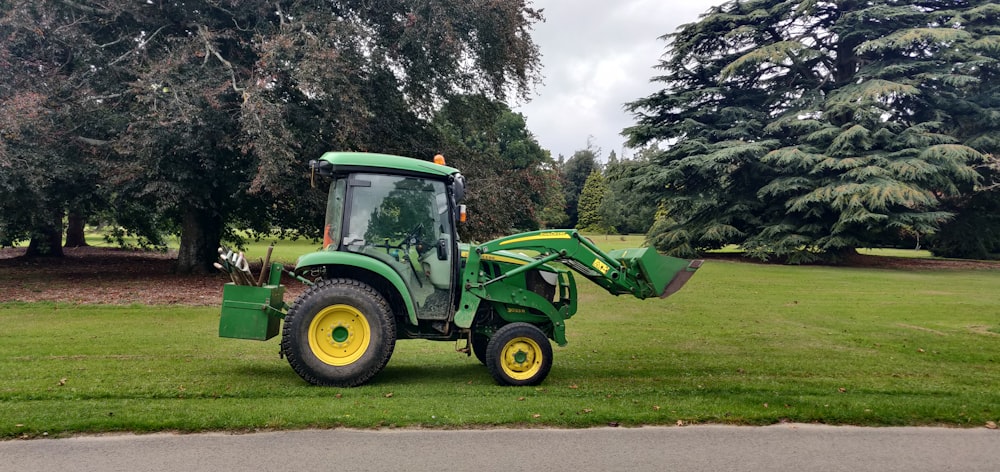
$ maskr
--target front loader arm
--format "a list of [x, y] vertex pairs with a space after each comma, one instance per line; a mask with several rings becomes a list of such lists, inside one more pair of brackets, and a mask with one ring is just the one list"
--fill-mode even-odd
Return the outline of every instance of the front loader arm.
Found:
[[[661, 255], [651, 248], [617, 250], [605, 253], [574, 229], [546, 230], [517, 234], [493, 240], [476, 247], [470, 247], [469, 256], [462, 274], [462, 298], [454, 321], [462, 328], [470, 327], [480, 301], [488, 297], [489, 287], [507, 278], [533, 269], [550, 262], [560, 262], [614, 295], [630, 294], [641, 300], [655, 296], [665, 297], [677, 291], [701, 265], [701, 260], [692, 261]], [[536, 251], [535, 260], [496, 276], [487, 276], [480, 266], [481, 257], [497, 251], [516, 251]], [[526, 303], [518, 303], [544, 312], [553, 322], [556, 341], [564, 345], [562, 315], [548, 312], [555, 311], [549, 302], [544, 307]]]
[[[655, 296], [665, 297], [677, 291], [701, 264], [700, 260], [693, 261], [660, 255], [650, 248], [629, 249], [617, 250], [605, 253], [574, 229], [538, 231], [513, 235], [488, 242], [471, 251], [486, 254], [497, 251], [527, 250], [537, 252], [536, 263], [558, 261], [615, 295], [630, 294], [641, 300]], [[498, 278], [529, 270], [534, 267], [522, 266]], [[485, 285], [497, 280], [486, 280]]]

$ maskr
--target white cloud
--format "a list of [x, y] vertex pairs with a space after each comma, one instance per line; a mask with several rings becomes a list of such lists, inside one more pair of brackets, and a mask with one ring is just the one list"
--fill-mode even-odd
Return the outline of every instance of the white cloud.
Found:
[[634, 120], [623, 108], [624, 104], [646, 96], [658, 89], [658, 85], [648, 82], [657, 73], [653, 68], [663, 54], [666, 43], [658, 38], [674, 31], [681, 24], [693, 22], [713, 5], [722, 4], [722, 0], [690, 0], [683, 2], [656, 0], [640, 0], [611, 2], [599, 0], [536, 0], [532, 6], [543, 9], [546, 22], [536, 26], [533, 36], [542, 53], [544, 84], [536, 89], [536, 94], [532, 101], [515, 109], [526, 116], [528, 127], [535, 135], [542, 146], [556, 155], [569, 155], [586, 146], [589, 136], [606, 156], [612, 150], [620, 153], [625, 140], [620, 134], [622, 129], [633, 124]]

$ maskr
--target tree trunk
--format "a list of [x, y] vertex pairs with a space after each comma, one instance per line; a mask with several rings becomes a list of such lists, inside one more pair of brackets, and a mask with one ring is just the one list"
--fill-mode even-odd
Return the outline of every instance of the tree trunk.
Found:
[[49, 220], [47, 224], [37, 229], [33, 234], [25, 254], [26, 257], [64, 257], [62, 245], [62, 223], [63, 211], [61, 209], [51, 211]]
[[856, 248], [850, 247], [838, 248], [832, 258], [832, 262], [836, 264], [842, 264], [844, 265], [854, 263], [860, 258], [864, 257], [857, 252]]
[[84, 229], [85, 229], [86, 218], [78, 213], [71, 211], [68, 216], [68, 222], [66, 232], [66, 236], [65, 247], [85, 247], [89, 245], [86, 241]]
[[[835, 65], [835, 69], [833, 73], [836, 85], [841, 86], [853, 82], [857, 73], [859, 64], [859, 59], [855, 49], [863, 40], [862, 35], [851, 35], [845, 39], [842, 35], [838, 35], [835, 45], [836, 52]], [[859, 0], [842, 0], [836, 3], [834, 24], [859, 8]]]
[[192, 208], [188, 208], [184, 212], [176, 272], [183, 274], [199, 273], [203, 274], [211, 271], [213, 262], [217, 261], [218, 255], [217, 250], [221, 239], [222, 229], [222, 218], [215, 211]]

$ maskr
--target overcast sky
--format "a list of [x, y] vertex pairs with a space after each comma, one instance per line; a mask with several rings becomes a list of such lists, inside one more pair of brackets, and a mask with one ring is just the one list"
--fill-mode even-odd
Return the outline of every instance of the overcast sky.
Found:
[[531, 102], [514, 108], [526, 116], [528, 129], [535, 135], [542, 147], [550, 151], [555, 159], [560, 153], [569, 158], [576, 150], [585, 149], [589, 135], [602, 152], [602, 161], [613, 150], [621, 156], [625, 139], [620, 134], [623, 128], [634, 124], [633, 117], [622, 108], [624, 104], [646, 96], [663, 86], [649, 82], [657, 72], [653, 69], [664, 52], [666, 43], [658, 37], [675, 31], [679, 25], [694, 22], [712, 6], [722, 4], [725, 0], [534, 0], [533, 7], [544, 9], [545, 22], [537, 25], [532, 35], [542, 54], [544, 83], [537, 87]]

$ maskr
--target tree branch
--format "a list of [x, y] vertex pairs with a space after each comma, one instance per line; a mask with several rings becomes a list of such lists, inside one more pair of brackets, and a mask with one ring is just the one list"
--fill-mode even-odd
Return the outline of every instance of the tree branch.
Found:
[[282, 31], [284, 28], [285, 24], [283, 11], [281, 9], [280, 2], [275, 2], [275, 7], [276, 7], [279, 19], [279, 25]]
[[89, 145], [102, 147], [107, 146], [111, 144], [111, 142], [106, 140], [101, 140], [83, 137], [78, 135], [75, 139], [79, 141]]
[[126, 39], [124, 36], [116, 40], [108, 43], [97, 45], [98, 48], [103, 48], [101, 49], [117, 44]]
[[83, 11], [88, 13], [97, 14], [109, 15], [113, 13], [112, 11], [105, 9], [101, 9], [80, 4], [74, 1], [68, 0], [62, 0], [64, 4], [72, 8]]
[[163, 30], [168, 26], [164, 25], [158, 29], [151, 35], [146, 39], [142, 41], [137, 45], [135, 49], [128, 51], [124, 54], [108, 64], [109, 67], [115, 65], [120, 62], [126, 58], [132, 53], [142, 48]]
[[[208, 28], [203, 25], [198, 25], [199, 35], [203, 38], [207, 52], [216, 57], [228, 70], [230, 74], [233, 90], [239, 93], [243, 93], [245, 89], [238, 87], [234, 68], [230, 62], [223, 57], [211, 43], [208, 32]], [[209, 56], [206, 53], [206, 58]]]

